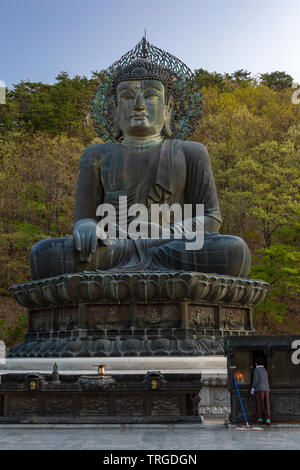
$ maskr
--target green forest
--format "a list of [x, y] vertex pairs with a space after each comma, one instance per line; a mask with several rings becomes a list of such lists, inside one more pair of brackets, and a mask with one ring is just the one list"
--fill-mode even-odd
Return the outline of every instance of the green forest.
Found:
[[[292, 77], [284, 72], [275, 72], [254, 77], [248, 71], [239, 70], [231, 74], [212, 73], [200, 68], [196, 73], [197, 82], [202, 93], [203, 103], [202, 118], [190, 140], [201, 142], [207, 147], [212, 161], [224, 223], [221, 232], [240, 236], [245, 239], [252, 252], [251, 277], [269, 282], [272, 287], [267, 297], [255, 310], [255, 326], [258, 333], [300, 333], [299, 302], [300, 266], [299, 244], [300, 136], [300, 105], [292, 103]], [[11, 285], [29, 280], [29, 254], [31, 246], [41, 239], [72, 234], [74, 201], [79, 159], [84, 148], [93, 143], [101, 143], [93, 129], [90, 107], [97, 83], [103, 76], [103, 72], [93, 72], [91, 78], [80, 76], [70, 77], [67, 72], [61, 72], [53, 85], [38, 82], [22, 81], [7, 91], [6, 104], [0, 106], [0, 257], [1, 261], [0, 284], [1, 305], [0, 318], [7, 318], [7, 302]]]

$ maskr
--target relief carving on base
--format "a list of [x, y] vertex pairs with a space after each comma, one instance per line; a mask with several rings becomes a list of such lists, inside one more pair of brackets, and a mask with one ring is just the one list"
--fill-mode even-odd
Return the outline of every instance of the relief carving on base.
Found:
[[38, 413], [38, 402], [37, 398], [11, 398], [9, 399], [8, 408], [8, 415], [11, 416], [15, 416], [27, 414], [30, 415], [37, 415]]
[[225, 307], [220, 307], [220, 327], [225, 329], [234, 330], [238, 330], [245, 329], [246, 325], [246, 309], [235, 308]]
[[81, 414], [96, 415], [108, 415], [108, 402], [107, 398], [103, 397], [83, 397], [85, 398], [81, 398], [81, 407], [80, 412]]
[[152, 401], [152, 414], [153, 416], [158, 415], [180, 415], [179, 397], [173, 396], [160, 396], [162, 397], [157, 396], [153, 396]]
[[44, 414], [47, 415], [61, 415], [72, 414], [72, 398], [70, 397], [45, 397], [43, 402]]
[[89, 328], [94, 329], [116, 329], [127, 328], [130, 326], [129, 309], [128, 305], [88, 305], [86, 315]]
[[272, 403], [272, 408], [276, 409], [276, 414], [283, 415], [294, 415], [299, 413], [299, 409], [300, 403], [299, 397], [292, 396], [286, 395], [288, 396], [283, 396], [277, 397], [271, 402], [275, 401], [275, 404]]
[[46, 332], [50, 330], [52, 326], [52, 312], [50, 309], [48, 310], [37, 312], [33, 312], [32, 317], [32, 323], [33, 331], [38, 332]]
[[189, 308], [190, 325], [191, 327], [199, 329], [204, 328], [215, 328], [214, 312], [214, 308], [212, 307], [194, 306], [190, 305]]
[[117, 415], [136, 416], [141, 416], [145, 415], [145, 407], [144, 398], [142, 397], [123, 397], [121, 398], [117, 398], [115, 402], [115, 407], [116, 413]]
[[170, 328], [178, 326], [180, 313], [179, 312], [179, 306], [174, 304], [175, 305], [153, 304], [138, 304], [137, 307], [137, 326], [140, 328]]
[[63, 312], [59, 312], [58, 320], [59, 328], [60, 331], [70, 330], [74, 329], [78, 321], [78, 317], [77, 308], [64, 308]]

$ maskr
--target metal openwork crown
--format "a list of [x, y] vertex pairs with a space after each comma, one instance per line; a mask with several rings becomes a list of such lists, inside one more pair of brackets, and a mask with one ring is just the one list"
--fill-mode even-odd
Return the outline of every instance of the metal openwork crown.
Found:
[[172, 134], [171, 138], [186, 139], [190, 136], [196, 127], [201, 116], [202, 106], [200, 89], [196, 82], [194, 73], [184, 63], [174, 56], [154, 46], [144, 37], [132, 50], [128, 52], [106, 70], [103, 77], [99, 81], [92, 104], [92, 113], [95, 130], [101, 139], [108, 142], [115, 142], [114, 136], [113, 109], [113, 102], [115, 98], [115, 80], [123, 70], [141, 58], [151, 64], [158, 69], [163, 70], [161, 81], [165, 83], [163, 76], [168, 75], [168, 93], [173, 95], [175, 102], [172, 124]]

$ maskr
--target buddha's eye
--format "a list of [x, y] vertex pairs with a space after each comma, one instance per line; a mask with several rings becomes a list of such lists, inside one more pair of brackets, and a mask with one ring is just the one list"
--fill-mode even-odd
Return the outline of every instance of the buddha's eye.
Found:
[[158, 98], [160, 96], [159, 92], [155, 90], [153, 90], [149, 91], [151, 90], [147, 91], [144, 95], [144, 98]]
[[125, 93], [121, 95], [120, 98], [124, 101], [129, 101], [134, 99], [133, 95], [129, 94], [126, 93], [125, 95]]

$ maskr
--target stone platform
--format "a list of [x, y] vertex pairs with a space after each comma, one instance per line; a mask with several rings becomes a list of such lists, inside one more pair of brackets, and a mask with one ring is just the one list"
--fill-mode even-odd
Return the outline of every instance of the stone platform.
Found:
[[[227, 388], [227, 379], [226, 358], [222, 356], [173, 357], [123, 357], [105, 358], [106, 368], [107, 373], [113, 377], [145, 376], [150, 371], [159, 371], [167, 378], [173, 375], [180, 376], [183, 382], [192, 377], [198, 384], [199, 394], [198, 412], [199, 416], [221, 416], [227, 418], [230, 412], [230, 397]], [[17, 383], [25, 379], [26, 375], [38, 373], [50, 378], [55, 362], [61, 375], [72, 378], [88, 375], [96, 374], [96, 365], [100, 363], [102, 359], [96, 358], [7, 358], [4, 364], [0, 364], [0, 383], [4, 383], [9, 375], [11, 382]]]
[[[201, 416], [210, 415], [228, 417], [230, 410], [227, 382], [226, 359], [221, 356], [197, 357], [118, 357], [105, 359], [107, 374], [116, 380], [116, 384], [108, 389], [87, 392], [79, 389], [77, 381], [84, 376], [97, 377], [96, 365], [102, 362], [100, 358], [30, 358], [6, 359], [6, 363], [0, 365], [0, 414], [0, 422], [11, 423], [118, 423], [201, 423]], [[159, 372], [165, 378], [161, 388], [151, 389], [151, 383], [143, 383], [150, 371]], [[132, 403], [138, 398], [140, 407], [132, 418], [127, 414], [118, 412], [121, 403]], [[44, 378], [47, 383], [42, 390], [30, 391], [27, 386], [29, 378], [38, 375]], [[52, 383], [52, 373], [54, 362], [58, 365], [61, 383]], [[165, 408], [165, 414], [161, 420], [155, 413], [158, 405]], [[91, 404], [91, 411], [79, 408], [85, 399]], [[69, 407], [66, 414], [59, 412], [59, 407], [64, 410], [64, 400]], [[114, 400], [107, 401], [110, 394], [114, 394]], [[142, 408], [149, 411], [144, 416], [141, 412]], [[153, 416], [151, 410], [154, 405]], [[46, 407], [48, 400], [50, 405]]]
[[203, 422], [198, 413], [199, 393], [201, 387], [200, 374], [171, 374], [165, 375], [158, 372], [150, 372], [146, 374], [124, 375], [116, 374], [112, 377], [96, 374], [83, 376], [69, 375], [62, 375], [54, 377], [50, 374], [4, 375], [0, 388], [0, 423], [118, 423], [172, 423]]
[[29, 317], [28, 329], [25, 342], [10, 349], [7, 357], [77, 357], [182, 356], [224, 355], [223, 337], [227, 335], [246, 335], [253, 334], [252, 307], [265, 297], [269, 285], [261, 281], [190, 272], [134, 272], [128, 273], [96, 271], [84, 271], [30, 282], [14, 286], [11, 291], [18, 303], [28, 309]]
[[[224, 336], [253, 335], [252, 307], [263, 299], [269, 287], [267, 282], [190, 272], [144, 272], [128, 273], [89, 271], [34, 281], [12, 287], [12, 293], [17, 301], [28, 309], [29, 319], [25, 342], [10, 349], [1, 371], [2, 414], [4, 422], [22, 422], [28, 418], [34, 421], [46, 422], [50, 419], [58, 423], [91, 422], [107, 423], [152, 422], [201, 422], [201, 415], [227, 416], [229, 412], [229, 401], [224, 353]], [[94, 387], [97, 380], [94, 365], [106, 363], [108, 372], [116, 382], [102, 390], [87, 390], [84, 377], [88, 374]], [[27, 383], [35, 374], [43, 376], [40, 388], [33, 393], [27, 387]], [[55, 362], [63, 379], [61, 384], [51, 383], [51, 372]], [[131, 415], [136, 403], [140, 404], [136, 416]], [[157, 375], [158, 379], [147, 381], [149, 373]], [[85, 408], [85, 401], [90, 402], [90, 409]], [[127, 410], [126, 416], [122, 415], [122, 408]], [[48, 408], [48, 402], [53, 404], [53, 409]]]

